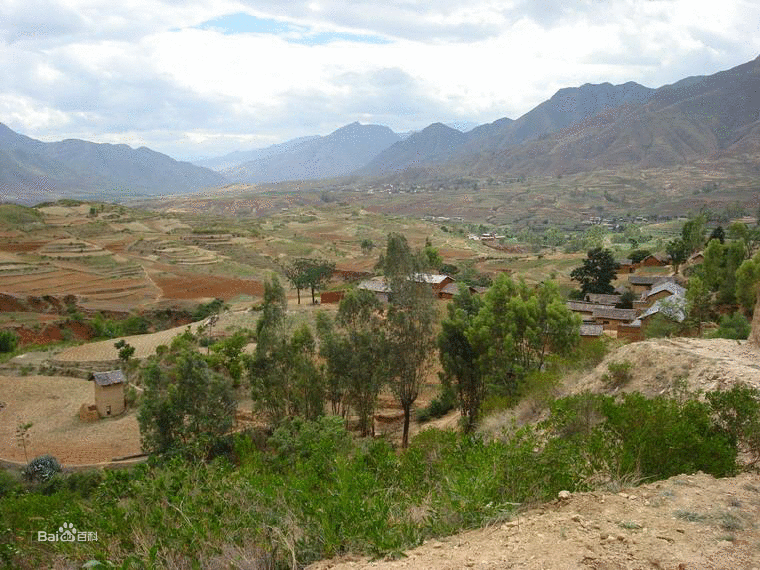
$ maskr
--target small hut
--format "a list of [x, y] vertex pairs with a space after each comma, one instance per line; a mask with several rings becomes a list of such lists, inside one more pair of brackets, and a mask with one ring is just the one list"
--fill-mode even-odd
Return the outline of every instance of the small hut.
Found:
[[118, 415], [124, 412], [126, 408], [124, 389], [126, 384], [126, 378], [121, 370], [115, 370], [113, 371], [93, 373], [94, 388], [95, 394], [95, 404], [100, 417], [106, 417]]

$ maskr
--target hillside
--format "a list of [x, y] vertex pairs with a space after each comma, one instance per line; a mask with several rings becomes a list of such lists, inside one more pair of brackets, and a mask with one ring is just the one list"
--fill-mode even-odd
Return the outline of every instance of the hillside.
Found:
[[114, 199], [122, 199], [138, 195], [188, 192], [224, 184], [226, 180], [222, 175], [186, 162], [180, 162], [144, 147], [133, 149], [126, 145], [99, 144], [75, 139], [46, 143], [16, 133], [0, 123], [0, 201], [10, 201], [28, 204], [65, 197], [100, 197]]
[[462, 154], [474, 154], [483, 149], [498, 150], [510, 147], [562, 129], [605, 111], [629, 104], [638, 104], [647, 102], [655, 90], [640, 85], [634, 82], [629, 82], [621, 85], [601, 84], [585, 84], [581, 87], [561, 89], [549, 99], [514, 121], [502, 119], [493, 123], [479, 127], [470, 132], [468, 144], [462, 149]]
[[[717, 479], [698, 472], [637, 486], [638, 481], [622, 480], [588, 493], [576, 493], [541, 505], [525, 505], [512, 520], [496, 520], [484, 528], [426, 541], [423, 545], [404, 553], [404, 558], [379, 561], [349, 555], [312, 564], [309, 570], [390, 569], [394, 568], [457, 570], [463, 568], [493, 569], [518, 568], [526, 570], [591, 568], [598, 569], [656, 569], [663, 570], [756, 568], [760, 563], [760, 553], [756, 548], [760, 535], [760, 487], [756, 473], [746, 473], [730, 478]], [[628, 360], [634, 363], [633, 378], [622, 390], [641, 392], [650, 396], [665, 394], [676, 396], [684, 391], [727, 389], [740, 382], [760, 387], [760, 350], [745, 342], [721, 339], [712, 340], [679, 338], [654, 340], [626, 345], [610, 353], [596, 369], [565, 387], [570, 394], [582, 391], [609, 392], [600, 379], [609, 363]], [[530, 403], [526, 402], [517, 413], [527, 414]], [[510, 417], [499, 421], [504, 425], [511, 425]], [[547, 549], [547, 541], [556, 546]], [[494, 429], [493, 417], [489, 429]]]
[[386, 127], [377, 125], [362, 125], [356, 122], [339, 129], [324, 137], [311, 137], [296, 144], [284, 144], [255, 159], [223, 169], [222, 173], [231, 180], [247, 183], [318, 179], [347, 175], [366, 164], [385, 149], [400, 140], [399, 136]]
[[506, 143], [488, 144], [495, 137], [488, 138], [475, 149], [468, 147], [447, 165], [450, 171], [466, 167], [481, 174], [512, 173], [516, 175], [561, 174], [625, 167], [646, 168], [669, 167], [705, 158], [728, 157], [754, 151], [757, 147], [757, 110], [760, 104], [760, 63], [759, 59], [710, 76], [692, 77], [650, 92], [637, 89], [631, 97], [619, 99], [621, 106], [604, 108], [599, 113], [583, 117], [577, 116], [577, 121], [551, 134], [510, 147]]
[[383, 175], [408, 168], [433, 163], [444, 159], [450, 156], [466, 142], [467, 135], [457, 130], [440, 123], [434, 123], [421, 131], [413, 134], [406, 139], [398, 142], [378, 155], [375, 159], [356, 173], [362, 175]]
[[350, 555], [309, 565], [308, 570], [410, 569], [458, 570], [465, 568], [484, 570], [518, 569], [527, 570], [576, 570], [583, 568], [601, 570], [634, 569], [671, 570], [727, 570], [756, 568], [760, 562], [757, 544], [760, 537], [759, 529], [760, 491], [756, 475], [746, 473], [734, 478], [715, 479], [705, 474], [681, 476], [632, 488], [625, 485], [613, 490], [577, 494], [526, 510], [514, 519], [438, 540], [433, 539], [406, 553], [402, 559], [375, 561]]

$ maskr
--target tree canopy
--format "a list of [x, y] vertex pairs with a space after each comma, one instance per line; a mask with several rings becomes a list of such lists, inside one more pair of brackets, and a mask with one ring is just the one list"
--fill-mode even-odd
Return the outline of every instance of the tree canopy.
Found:
[[573, 270], [570, 275], [572, 279], [580, 283], [581, 287], [581, 291], [584, 296], [589, 293], [608, 294], [612, 294], [615, 290], [612, 284], [619, 269], [619, 265], [614, 259], [612, 251], [598, 247], [588, 251], [587, 258], [583, 261], [583, 265]]
[[181, 451], [199, 457], [205, 457], [211, 449], [229, 430], [233, 425], [236, 406], [231, 380], [213, 371], [201, 354], [180, 337], [181, 341], [174, 343], [169, 351], [164, 352], [162, 358], [153, 357], [140, 373], [144, 389], [137, 417], [140, 428], [143, 449], [152, 453], [162, 453]]

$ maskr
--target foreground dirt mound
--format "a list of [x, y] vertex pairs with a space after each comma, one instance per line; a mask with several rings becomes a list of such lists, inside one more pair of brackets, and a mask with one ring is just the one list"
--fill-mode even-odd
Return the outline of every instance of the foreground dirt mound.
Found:
[[638, 391], [649, 396], [671, 393], [685, 388], [692, 392], [699, 390], [706, 391], [729, 388], [737, 383], [743, 383], [760, 388], [760, 348], [745, 341], [718, 339], [673, 338], [650, 340], [626, 345], [614, 351], [593, 371], [572, 387], [574, 393], [583, 391], [604, 392], [610, 388], [603, 380], [603, 374], [609, 373], [608, 364], [627, 361], [631, 363], [631, 379], [619, 388], [628, 392]]
[[708, 475], [698, 474], [691, 476], [681, 476], [615, 493], [598, 492], [577, 494], [522, 513], [512, 521], [438, 540], [432, 540], [406, 554], [406, 558], [392, 561], [373, 561], [363, 558], [346, 558], [319, 562], [310, 566], [310, 570], [385, 569], [403, 568], [451, 570], [467, 568], [485, 569], [553, 569], [564, 570], [591, 569], [728, 570], [760, 568], [760, 532], [757, 527], [760, 522], [760, 477], [752, 474], [717, 480]]

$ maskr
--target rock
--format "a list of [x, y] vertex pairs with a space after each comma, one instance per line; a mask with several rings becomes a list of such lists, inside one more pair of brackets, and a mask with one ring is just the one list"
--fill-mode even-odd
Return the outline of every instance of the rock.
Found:
[[562, 500], [566, 500], [570, 498], [571, 497], [571, 493], [567, 490], [563, 490], [558, 493], [558, 498]]

